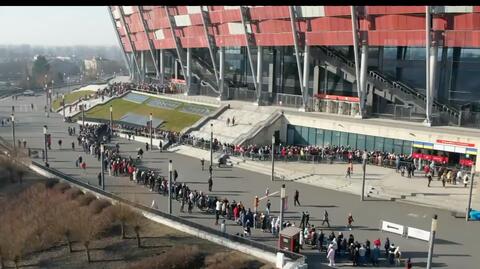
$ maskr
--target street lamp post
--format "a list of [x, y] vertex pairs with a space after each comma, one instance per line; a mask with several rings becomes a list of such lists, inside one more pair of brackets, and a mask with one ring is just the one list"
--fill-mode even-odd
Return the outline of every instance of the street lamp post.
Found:
[[48, 164], [48, 156], [47, 139], [47, 132], [48, 128], [47, 125], [45, 125], [43, 126], [44, 140], [44, 145], [45, 159], [45, 163]]
[[272, 162], [271, 165], [271, 181], [274, 181], [275, 180], [274, 171], [274, 156], [275, 140], [275, 135], [272, 135], [271, 153]]
[[52, 85], [52, 86], [50, 94], [50, 100], [49, 104], [50, 103], [49, 109], [51, 112], [52, 106], [52, 99], [54, 92], [54, 80], [51, 81]]
[[432, 219], [430, 236], [429, 247], [428, 257], [427, 264], [427, 269], [431, 269], [432, 265], [432, 257], [433, 253], [435, 236], [436, 234], [438, 218], [437, 214], [436, 213]]
[[101, 180], [102, 190], [105, 191], [105, 172], [104, 157], [105, 147], [103, 143], [100, 145], [101, 159]]
[[12, 128], [12, 134], [13, 144], [14, 154], [16, 151], [16, 145], [15, 128], [15, 118], [13, 113], [11, 114]]
[[362, 167], [363, 171], [362, 182], [362, 186], [361, 201], [364, 201], [365, 187], [366, 170], [367, 154], [365, 150], [362, 155]]
[[81, 107], [82, 115], [82, 127], [85, 127], [85, 112], [84, 105], [83, 103], [79, 106]]
[[470, 219], [469, 217], [471, 208], [471, 204], [472, 198], [473, 187], [475, 171], [475, 164], [473, 164], [471, 170], [471, 175], [470, 186], [468, 202], [467, 206], [466, 217], [466, 218], [467, 223]]
[[110, 106], [110, 132], [112, 136], [113, 134], [113, 108], [111, 104]]
[[284, 206], [285, 200], [286, 195], [285, 184], [282, 184], [280, 195], [280, 212], [279, 216], [280, 220], [280, 232], [283, 228], [283, 218], [284, 210], [285, 204]]
[[213, 124], [212, 122], [210, 126], [211, 128], [210, 145], [210, 164], [212, 168], [212, 172], [213, 170]]
[[64, 121], [66, 120], [65, 113], [65, 108], [66, 110], [65, 103], [65, 94], [62, 94], [62, 99], [63, 109], [62, 109]]
[[152, 136], [153, 132], [153, 117], [152, 113], [150, 113], [149, 117], [150, 129], [149, 127], [150, 145], [150, 149], [153, 150], [153, 134]]
[[168, 164], [169, 174], [168, 192], [169, 197], [168, 204], [168, 211], [171, 216], [172, 212], [172, 179], [173, 167], [172, 160], [169, 160], [169, 166]]

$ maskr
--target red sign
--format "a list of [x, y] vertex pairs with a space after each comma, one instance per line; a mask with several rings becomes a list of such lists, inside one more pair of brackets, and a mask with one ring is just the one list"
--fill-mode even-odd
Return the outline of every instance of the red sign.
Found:
[[359, 98], [358, 97], [344, 96], [335, 95], [319, 94], [315, 94], [315, 97], [319, 99], [323, 99], [340, 101], [353, 102], [359, 102]]
[[467, 159], [460, 159], [459, 163], [461, 164], [459, 165], [466, 166], [472, 166], [473, 164], [473, 160]]
[[170, 79], [171, 83], [182, 84], [186, 85], [186, 81], [181, 79], [171, 79], [171, 81]]
[[416, 159], [423, 159], [423, 154], [421, 153], [412, 153], [412, 157]]
[[456, 146], [469, 147], [475, 147], [475, 144], [471, 143], [461, 142], [445, 140], [437, 139], [436, 142], [440, 144], [452, 145]]

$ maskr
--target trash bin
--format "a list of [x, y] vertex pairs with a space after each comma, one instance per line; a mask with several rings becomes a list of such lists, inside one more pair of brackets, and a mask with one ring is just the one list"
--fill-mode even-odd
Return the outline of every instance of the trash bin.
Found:
[[279, 241], [279, 248], [285, 250], [293, 252], [299, 253], [300, 244], [299, 243], [300, 232], [302, 232], [303, 231], [299, 228], [290, 226], [285, 228], [280, 232]]

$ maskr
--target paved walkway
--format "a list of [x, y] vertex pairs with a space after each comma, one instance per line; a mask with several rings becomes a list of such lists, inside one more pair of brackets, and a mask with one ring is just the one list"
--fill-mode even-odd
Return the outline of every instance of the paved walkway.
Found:
[[[452, 217], [448, 211], [400, 203], [374, 200], [360, 203], [357, 195], [334, 191], [294, 181], [280, 181], [270, 182], [270, 176], [240, 168], [256, 164], [248, 162], [232, 168], [214, 169], [214, 183], [212, 195], [242, 201], [248, 207], [253, 207], [253, 196], [262, 195], [268, 186], [271, 193], [279, 190], [282, 183], [287, 185], [287, 193], [291, 202], [294, 190], [299, 189], [302, 206], [294, 207], [290, 204], [285, 215], [287, 220], [298, 223], [302, 211], [310, 211], [311, 223], [320, 228], [324, 209], [329, 211], [332, 228], [323, 227], [325, 233], [342, 231], [346, 235], [353, 233], [358, 241], [363, 242], [367, 237], [371, 241], [379, 237], [384, 240], [386, 236], [401, 247], [404, 257], [412, 257], [416, 268], [424, 267], [427, 255], [427, 242], [412, 239], [408, 239], [378, 231], [379, 223], [383, 220], [428, 230], [430, 226], [430, 217], [434, 214], [439, 214], [439, 225], [434, 258], [434, 266], [439, 267], [464, 268], [475, 268], [480, 262], [480, 258], [476, 250], [477, 238], [471, 235], [480, 233], [479, 223], [467, 223], [463, 220]], [[62, 171], [91, 184], [97, 184], [97, 175], [99, 171], [99, 162], [92, 156], [86, 155], [78, 149], [73, 153], [70, 149], [70, 142], [77, 140], [66, 133], [68, 124], [63, 122], [61, 115], [52, 113], [49, 119], [40, 111], [28, 111], [16, 113], [17, 139], [27, 139], [29, 147], [43, 148], [42, 126], [46, 123], [53, 138], [52, 150], [49, 154], [51, 167]], [[199, 160], [185, 155], [169, 152], [150, 151], [145, 154], [144, 165], [153, 168], [166, 177], [168, 160], [172, 158], [174, 165], [179, 173], [179, 181], [186, 183], [194, 189], [207, 191], [208, 171], [201, 171]], [[131, 183], [125, 178], [106, 176], [107, 190], [149, 206], [154, 198], [160, 210], [167, 210], [166, 197], [151, 192], [142, 186]], [[218, 227], [213, 225], [213, 216], [195, 210], [192, 214], [179, 213], [179, 203], [174, 203], [174, 213], [207, 226]], [[308, 248], [302, 251], [307, 257], [310, 268], [315, 268], [325, 261], [325, 254]], [[120, 139], [120, 149], [127, 154], [135, 155], [136, 149], [144, 144]], [[252, 239], [270, 244], [276, 244], [276, 240], [269, 234], [254, 229]], [[36, 103], [36, 107], [42, 107], [43, 97], [20, 97], [14, 106]], [[317, 173], [329, 178], [328, 174], [337, 172], [340, 178], [345, 167], [339, 166], [337, 170], [331, 170], [321, 165]], [[76, 168], [74, 163], [79, 154], [88, 162], [86, 172]], [[4, 100], [0, 105], [0, 116], [5, 117], [10, 114], [9, 101]], [[355, 219], [353, 231], [345, 229], [346, 217], [351, 211]], [[278, 214], [279, 198], [277, 193], [271, 197], [273, 214]], [[0, 135], [7, 140], [11, 139], [11, 127], [0, 128]], [[243, 230], [229, 220], [227, 230], [231, 233], [238, 233]], [[374, 172], [384, 170], [378, 167], [368, 167], [369, 175], [373, 176]], [[302, 164], [286, 164], [297, 166], [283, 168], [295, 171]], [[63, 139], [64, 148], [60, 149], [57, 143], [58, 139]], [[265, 200], [261, 201], [260, 207], [265, 208]], [[352, 185], [359, 180], [352, 178]], [[347, 264], [337, 262], [341, 266]]]
[[[469, 193], [469, 188], [465, 188], [463, 184], [452, 185], [447, 183], [444, 189], [442, 183], [435, 178], [430, 187], [427, 186], [427, 180], [423, 172], [416, 172], [415, 176], [411, 178], [403, 177], [393, 169], [368, 164], [366, 171], [366, 180], [365, 193], [371, 197], [389, 200], [393, 197], [397, 200], [464, 213]], [[275, 166], [275, 177], [287, 180], [299, 182], [319, 187], [360, 195], [362, 188], [362, 164], [354, 164], [354, 172], [350, 178], [345, 178], [347, 164], [312, 164], [308, 162], [292, 162], [276, 161]], [[239, 167], [271, 176], [271, 161], [253, 161], [247, 158], [233, 157], [232, 161]], [[209, 160], [209, 151], [184, 145], [173, 148], [176, 153], [198, 158]], [[474, 192], [472, 203], [472, 208], [480, 208], [479, 188], [476, 180], [474, 184]]]

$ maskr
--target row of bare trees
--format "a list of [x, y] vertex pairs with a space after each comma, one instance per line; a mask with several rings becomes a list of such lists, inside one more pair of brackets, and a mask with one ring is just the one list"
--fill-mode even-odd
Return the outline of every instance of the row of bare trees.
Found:
[[84, 247], [87, 261], [90, 262], [90, 243], [112, 229], [112, 225], [121, 225], [121, 238], [125, 239], [126, 227], [131, 226], [135, 231], [137, 239], [137, 244], [140, 248], [140, 229], [142, 216], [123, 204], [111, 205], [107, 200], [100, 200], [90, 194], [85, 194], [77, 188], [71, 188], [68, 184], [49, 181], [44, 184], [38, 183], [27, 188], [18, 195], [8, 198], [5, 203], [0, 205], [0, 269], [5, 268], [6, 261], [13, 262], [18, 269], [21, 259], [30, 253], [41, 251], [60, 244], [64, 244], [68, 247], [69, 253], [73, 251], [74, 244], [79, 243]]

